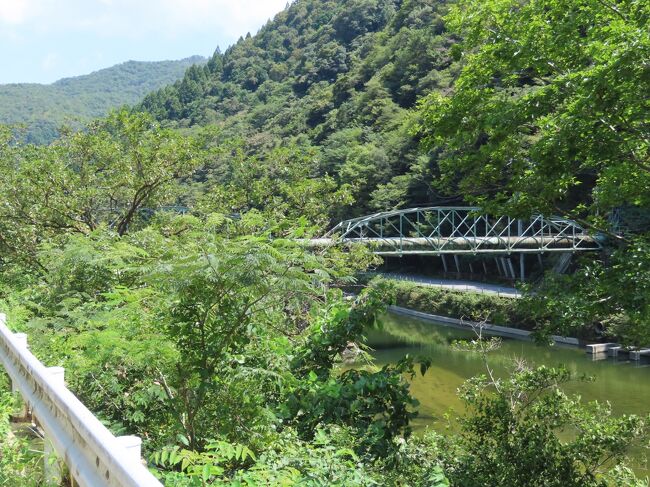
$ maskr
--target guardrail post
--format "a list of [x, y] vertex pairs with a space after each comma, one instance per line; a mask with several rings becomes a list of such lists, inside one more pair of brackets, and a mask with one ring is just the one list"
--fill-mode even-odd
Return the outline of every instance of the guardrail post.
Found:
[[118, 442], [124, 447], [128, 454], [138, 461], [142, 461], [141, 454], [141, 449], [142, 441], [140, 437], [136, 436], [121, 436], [117, 438]]
[[[47, 484], [59, 485], [62, 483], [63, 477], [60, 460], [54, 448], [51, 440], [46, 436], [44, 438], [44, 477]], [[49, 373], [53, 384], [58, 386], [65, 387], [65, 369], [62, 367], [48, 367], [47, 369]]]
[[[20, 419], [26, 419], [29, 414], [29, 406], [20, 393], [20, 391], [16, 383], [11, 379], [12, 393], [19, 396], [20, 405], [20, 409], [15, 418]], [[27, 334], [23, 333], [15, 333], [14, 337], [16, 341], [21, 346], [28, 349], [28, 341]], [[3, 320], [4, 315], [0, 316], [0, 321], [4, 322], [6, 320], [6, 316]]]

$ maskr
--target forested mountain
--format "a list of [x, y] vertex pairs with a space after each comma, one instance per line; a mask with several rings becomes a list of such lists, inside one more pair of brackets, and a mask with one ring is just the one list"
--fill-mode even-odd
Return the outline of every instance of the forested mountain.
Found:
[[318, 160], [315, 173], [333, 175], [340, 186], [349, 187], [355, 206], [342, 210], [345, 215], [360, 214], [368, 210], [436, 200], [440, 197], [431, 187], [435, 165], [432, 156], [422, 153], [410, 131], [412, 111], [418, 99], [430, 92], [448, 90], [459, 69], [450, 52], [456, 40], [445, 30], [442, 16], [447, 10], [446, 2], [438, 0], [386, 0], [320, 1], [302, 0], [294, 3], [253, 36], [248, 35], [224, 53], [216, 52], [207, 65], [190, 68], [183, 79], [146, 97], [141, 106], [159, 119], [181, 127], [216, 123], [222, 127], [224, 139], [240, 138], [247, 152], [261, 158], [273, 147], [296, 144], [303, 148], [313, 148]]
[[[538, 366], [523, 356], [507, 363], [487, 357], [502, 344], [476, 328], [477, 339], [454, 345], [464, 360], [479, 360], [486, 371], [458, 387], [458, 406], [440, 418], [418, 405], [408, 382], [427, 372], [440, 379], [461, 373], [454, 359], [447, 370], [401, 352], [417, 350], [400, 344], [400, 360], [373, 363], [367, 339], [387, 305], [406, 298], [424, 312], [439, 309], [476, 321], [496, 322], [500, 315], [524, 316], [539, 342], [552, 335], [598, 338], [628, 348], [650, 348], [650, 233], [640, 228], [615, 234], [607, 218], [623, 206], [646, 216], [650, 205], [650, 2], [637, 0], [296, 0], [265, 27], [202, 65], [189, 67], [182, 79], [147, 96], [140, 105], [115, 111], [46, 145], [26, 144], [11, 127], [0, 125], [0, 303], [14, 332], [27, 332], [31, 352], [48, 366], [65, 366], [67, 385], [116, 435], [134, 434], [143, 438], [143, 454], [164, 485], [304, 485], [468, 487], [611, 487], [648, 485], [629, 468], [632, 452], [649, 444], [650, 420], [597, 402], [583, 403], [569, 380], [588, 380], [563, 367]], [[314, 251], [304, 240], [323, 234], [337, 218], [393, 207], [454, 201], [480, 205], [496, 216], [562, 215], [579, 221], [603, 247], [580, 258], [572, 275], [547, 274], [518, 300], [468, 293], [453, 294], [416, 286], [399, 291], [388, 279], [374, 279], [366, 286], [358, 277], [381, 264], [371, 248], [343, 241]], [[33, 442], [0, 441], [0, 485], [42, 485]], [[0, 373], [0, 437], [10, 432], [14, 403], [6, 377]], [[413, 435], [414, 419], [421, 413], [436, 429]], [[447, 383], [438, 382], [426, 395], [449, 394]], [[447, 344], [449, 339], [427, 328], [432, 343]], [[346, 295], [356, 285], [357, 297]]]
[[86, 75], [62, 79], [49, 85], [35, 84], [10, 84], [0, 85], [0, 124], [26, 124], [26, 141], [37, 143], [47, 143], [56, 138], [61, 124], [68, 123], [77, 126], [94, 118], [104, 116], [110, 109], [139, 102], [143, 96], [155, 89], [173, 82], [182, 77], [186, 69], [191, 65], [204, 63], [205, 59], [198, 55], [181, 60], [175, 61], [147, 62], [130, 61]]

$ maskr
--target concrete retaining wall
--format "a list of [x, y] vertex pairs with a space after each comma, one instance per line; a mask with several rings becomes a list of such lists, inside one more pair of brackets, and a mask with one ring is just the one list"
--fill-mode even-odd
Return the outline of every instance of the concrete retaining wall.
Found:
[[[475, 322], [426, 313], [410, 309], [397, 306], [390, 306], [389, 311], [393, 313], [412, 317], [459, 329], [471, 330], [480, 323]], [[531, 332], [514, 328], [490, 324], [485, 324], [483, 330], [492, 335], [527, 341], [533, 341]], [[580, 345], [578, 338], [554, 336], [551, 336], [555, 343], [566, 345], [576, 346]]]

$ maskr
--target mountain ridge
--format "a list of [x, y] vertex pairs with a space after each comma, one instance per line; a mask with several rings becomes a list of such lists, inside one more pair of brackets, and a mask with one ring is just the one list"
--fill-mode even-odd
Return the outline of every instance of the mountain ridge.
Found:
[[39, 144], [49, 143], [57, 137], [60, 126], [64, 124], [71, 124], [75, 126], [95, 118], [103, 116], [112, 108], [137, 103], [148, 93], [181, 78], [187, 68], [195, 64], [205, 63], [206, 59], [200, 56], [191, 56], [177, 61], [128, 61], [80, 76], [63, 78], [50, 84], [30, 83], [13, 83], [0, 85], [0, 123], [25, 126], [19, 131], [26, 141]]

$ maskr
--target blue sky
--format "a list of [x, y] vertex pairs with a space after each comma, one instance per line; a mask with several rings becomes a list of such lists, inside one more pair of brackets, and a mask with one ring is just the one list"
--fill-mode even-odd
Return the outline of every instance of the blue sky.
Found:
[[224, 49], [248, 32], [255, 33], [262, 25], [285, 7], [288, 0], [0, 0], [0, 83], [30, 82], [50, 83], [60, 78], [85, 74], [129, 60], [151, 61], [182, 58], [197, 54], [208, 57], [219, 46]]

